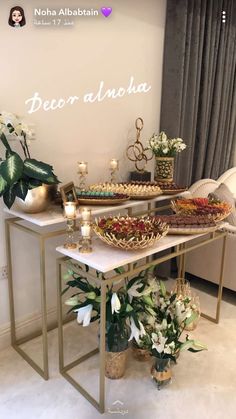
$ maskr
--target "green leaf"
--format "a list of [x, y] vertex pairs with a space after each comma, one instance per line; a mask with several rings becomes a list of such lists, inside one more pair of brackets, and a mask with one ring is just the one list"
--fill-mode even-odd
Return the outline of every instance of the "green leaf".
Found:
[[1, 134], [0, 138], [3, 144], [10, 154], [11, 152], [12, 154], [12, 150], [10, 146], [4, 133], [1, 133]]
[[7, 186], [7, 183], [1, 175], [0, 173], [0, 197], [2, 196]]
[[29, 179], [28, 183], [28, 187], [30, 190], [42, 185], [42, 181], [39, 181], [41, 180], [30, 178], [32, 179]]
[[204, 350], [207, 350], [207, 347], [198, 341], [192, 340], [186, 340], [185, 342], [180, 345], [180, 351], [184, 350], [185, 349], [190, 350], [190, 349], [195, 351], [196, 352]]
[[10, 209], [14, 202], [16, 197], [15, 190], [14, 186], [10, 187], [12, 188], [6, 189], [8, 190], [4, 192], [3, 196], [3, 200], [6, 206]]
[[190, 317], [185, 319], [185, 323], [184, 321], [185, 326], [187, 326], [197, 319], [199, 315], [199, 313], [195, 311], [193, 312], [192, 313]]
[[38, 161], [34, 159], [25, 159], [24, 164], [23, 173], [30, 177], [41, 180], [42, 181], [46, 181], [48, 177], [50, 177], [53, 173], [52, 174], [53, 167], [47, 164], [40, 161]]
[[167, 296], [166, 295], [166, 288], [163, 282], [164, 281], [160, 281], [160, 290], [163, 297]]
[[22, 174], [23, 168], [23, 162], [21, 158], [17, 153], [13, 153], [12, 155], [1, 164], [1, 174], [8, 184], [11, 185], [18, 181], [20, 178]]
[[114, 271], [119, 274], [121, 274], [125, 273], [125, 271], [124, 267], [117, 267], [119, 268], [115, 268]]
[[57, 175], [56, 177], [53, 173], [52, 175], [48, 177], [48, 178], [44, 180], [44, 183], [49, 184], [56, 184], [60, 183], [60, 182], [57, 177]]
[[133, 307], [128, 303], [126, 306], [126, 310], [124, 311], [129, 312], [133, 311]]
[[15, 192], [16, 196], [22, 199], [23, 200], [25, 200], [28, 190], [28, 187], [26, 183], [21, 179], [15, 186]]

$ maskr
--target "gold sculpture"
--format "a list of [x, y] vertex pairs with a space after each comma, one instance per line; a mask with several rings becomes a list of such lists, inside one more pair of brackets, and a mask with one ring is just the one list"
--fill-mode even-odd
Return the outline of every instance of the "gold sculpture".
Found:
[[127, 151], [126, 149], [126, 154], [129, 160], [135, 163], [135, 167], [138, 172], [144, 172], [146, 167], [147, 162], [152, 159], [153, 155], [153, 154], [152, 150], [148, 147], [144, 147], [140, 140], [140, 135], [144, 125], [143, 119], [139, 117], [140, 118], [137, 118], [135, 122], [135, 126], [137, 131], [136, 135], [136, 139], [133, 145], [128, 146]]

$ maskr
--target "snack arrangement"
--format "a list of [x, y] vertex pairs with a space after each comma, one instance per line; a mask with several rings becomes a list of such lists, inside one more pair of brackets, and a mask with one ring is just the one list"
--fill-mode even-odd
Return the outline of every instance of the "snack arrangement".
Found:
[[209, 232], [216, 230], [218, 227], [213, 219], [207, 215], [177, 215], [163, 215], [156, 217], [162, 222], [166, 223], [169, 227], [168, 234], [197, 234]]
[[97, 220], [96, 219], [93, 228], [96, 234], [105, 242], [110, 245], [127, 250], [143, 249], [152, 245], [158, 240], [166, 235], [168, 231], [168, 226], [156, 217], [140, 217], [118, 216], [115, 217], [104, 217]]
[[175, 213], [185, 215], [206, 215], [216, 221], [222, 221], [231, 213], [232, 209], [230, 205], [226, 202], [214, 199], [208, 198], [195, 198], [193, 199], [178, 199], [171, 202], [172, 209]]
[[176, 183], [172, 182], [157, 182], [158, 185], [161, 189], [163, 193], [164, 194], [168, 195], [177, 194], [185, 191], [187, 189], [184, 187], [178, 186]]
[[121, 203], [126, 201], [130, 199], [130, 197], [126, 194], [116, 193], [109, 191], [103, 191], [105, 192], [97, 191], [77, 191], [76, 196], [77, 194], [78, 203], [80, 204], [93, 205], [113, 205]]
[[162, 194], [162, 192], [158, 185], [147, 182], [124, 183], [108, 183], [104, 183], [91, 185], [90, 188], [91, 191], [107, 192], [111, 192], [125, 194], [129, 195], [131, 199], [149, 199], [153, 198]]

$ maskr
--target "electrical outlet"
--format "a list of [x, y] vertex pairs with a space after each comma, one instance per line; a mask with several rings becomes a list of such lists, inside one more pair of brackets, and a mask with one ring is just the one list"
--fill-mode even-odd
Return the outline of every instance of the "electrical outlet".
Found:
[[0, 269], [0, 280], [4, 280], [8, 278], [8, 271], [7, 266], [2, 266]]

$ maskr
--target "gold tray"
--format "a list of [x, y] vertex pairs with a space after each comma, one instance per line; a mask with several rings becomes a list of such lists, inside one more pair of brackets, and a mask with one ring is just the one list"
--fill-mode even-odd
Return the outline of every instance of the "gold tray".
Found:
[[104, 199], [85, 198], [78, 198], [78, 203], [84, 205], [117, 205], [129, 200], [131, 198], [118, 198], [108, 199], [110, 198]]
[[165, 195], [175, 195], [183, 192], [187, 190], [187, 188], [178, 188], [180, 189], [170, 190], [162, 190], [162, 193]]
[[163, 194], [162, 193], [161, 191], [160, 193], [158, 193], [154, 195], [131, 195], [130, 198], [132, 200], [148, 200], [153, 199]]
[[208, 233], [216, 231], [219, 227], [220, 226], [214, 226], [212, 227], [202, 227], [196, 228], [169, 228], [168, 233], [166, 234], [175, 235], [188, 235], [201, 234]]

